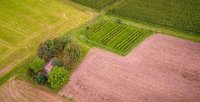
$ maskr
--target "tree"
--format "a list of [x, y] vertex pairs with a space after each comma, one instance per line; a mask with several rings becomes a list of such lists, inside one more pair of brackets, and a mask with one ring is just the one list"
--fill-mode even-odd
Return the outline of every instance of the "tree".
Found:
[[43, 70], [44, 69], [45, 61], [37, 57], [37, 58], [34, 59], [30, 64], [30, 66], [29, 64], [31, 71], [32, 69], [34, 73], [37, 73]]
[[63, 67], [58, 67], [57, 66], [53, 67], [53, 68], [49, 74], [48, 82], [51, 88], [56, 89], [58, 89], [64, 85], [69, 79], [69, 72]]
[[56, 38], [54, 39], [55, 45], [56, 52], [57, 51], [62, 51], [64, 48], [62, 44], [62, 39], [60, 38]]
[[80, 56], [80, 49], [78, 45], [77, 45], [73, 42], [69, 43], [65, 48], [64, 51], [64, 55], [63, 60], [62, 60], [64, 65], [69, 66], [73, 65], [75, 62], [79, 60]]
[[40, 45], [38, 49], [38, 55], [40, 58], [45, 60], [46, 61], [47, 61], [55, 56], [56, 50], [55, 44], [54, 40], [48, 40], [44, 43], [40, 44]]

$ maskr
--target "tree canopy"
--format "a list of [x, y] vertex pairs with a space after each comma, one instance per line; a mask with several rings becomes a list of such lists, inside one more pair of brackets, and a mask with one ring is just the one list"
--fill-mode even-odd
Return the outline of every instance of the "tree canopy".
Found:
[[33, 71], [34, 73], [38, 73], [38, 72], [43, 70], [45, 65], [45, 61], [37, 57], [38, 58], [36, 58], [31, 62], [29, 66], [30, 66], [30, 67]]
[[69, 72], [63, 67], [58, 67], [57, 66], [53, 67], [53, 68], [49, 74], [48, 82], [51, 88], [56, 89], [58, 89], [64, 85], [69, 79]]

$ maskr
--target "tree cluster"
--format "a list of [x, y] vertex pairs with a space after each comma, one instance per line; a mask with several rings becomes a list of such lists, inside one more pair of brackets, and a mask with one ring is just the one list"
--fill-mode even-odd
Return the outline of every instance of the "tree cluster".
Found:
[[[52, 40], [48, 40], [41, 44], [40, 45], [37, 52], [38, 56], [38, 57], [33, 60], [30, 64], [30, 68], [31, 72], [34, 77], [35, 80], [40, 84], [44, 84], [48, 85], [52, 88], [54, 89], [58, 89], [64, 85], [67, 82], [69, 78], [69, 74], [70, 70], [75, 63], [80, 59], [81, 52], [79, 47], [74, 41], [71, 37], [67, 36], [63, 36], [63, 37], [56, 38]], [[49, 62], [51, 62], [53, 66], [53, 67], [48, 75], [45, 70], [45, 64]]]

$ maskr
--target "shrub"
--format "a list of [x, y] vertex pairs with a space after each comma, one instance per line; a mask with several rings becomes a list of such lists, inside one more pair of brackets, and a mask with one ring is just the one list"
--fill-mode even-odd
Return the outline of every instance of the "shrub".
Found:
[[36, 78], [37, 83], [40, 84], [46, 84], [48, 79], [46, 75], [46, 73], [42, 72], [38, 74]]
[[49, 74], [48, 82], [51, 88], [56, 89], [56, 90], [62, 87], [69, 79], [69, 72], [63, 67], [58, 67], [57, 66], [53, 67], [53, 68]]
[[43, 70], [44, 69], [45, 61], [37, 57], [37, 58], [34, 59], [30, 64], [31, 65], [29, 65], [31, 70], [35, 73], [37, 73]]
[[116, 23], [121, 24], [123, 22], [119, 19], [115, 20]]
[[55, 56], [51, 61], [53, 66], [56, 66], [61, 67], [62, 65], [61, 61], [57, 58]]

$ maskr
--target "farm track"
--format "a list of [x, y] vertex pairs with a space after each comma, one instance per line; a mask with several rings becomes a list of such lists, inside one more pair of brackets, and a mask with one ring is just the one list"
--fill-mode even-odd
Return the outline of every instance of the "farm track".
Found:
[[98, 49], [92, 49], [88, 54], [83, 62], [71, 77], [71, 81], [59, 92], [60, 95], [73, 97], [74, 100], [78, 102], [142, 102], [146, 101], [151, 102], [199, 102], [200, 98], [199, 96], [200, 94], [200, 68], [199, 70], [200, 62], [200, 44], [169, 36], [157, 34], [147, 39], [142, 43], [131, 53], [125, 57], [119, 56], [112, 53], [103, 51]]

